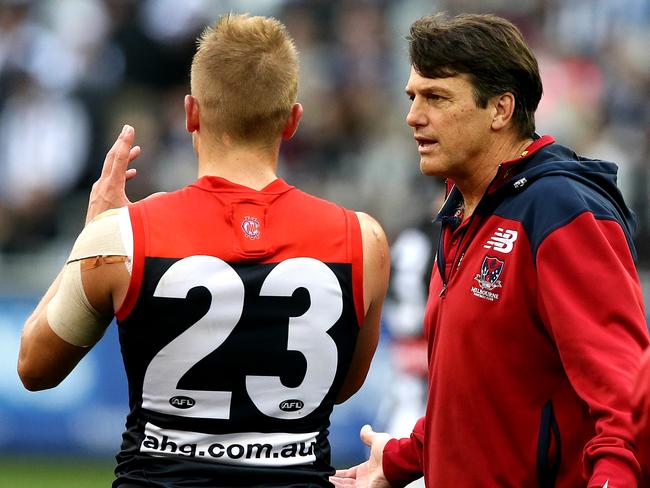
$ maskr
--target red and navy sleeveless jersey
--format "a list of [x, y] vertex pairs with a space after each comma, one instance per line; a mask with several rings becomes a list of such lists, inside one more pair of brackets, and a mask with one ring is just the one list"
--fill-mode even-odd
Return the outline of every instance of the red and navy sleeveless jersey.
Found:
[[327, 477], [332, 473], [328, 435], [329, 419], [336, 396], [348, 372], [363, 314], [363, 258], [359, 223], [355, 213], [305, 193], [277, 179], [259, 192], [217, 177], [206, 176], [184, 189], [137, 203], [129, 207], [134, 245], [132, 276], [124, 303], [117, 313], [121, 347], [129, 388], [130, 411], [116, 470], [117, 483], [129, 480], [164, 487], [189, 486], [330, 486]]

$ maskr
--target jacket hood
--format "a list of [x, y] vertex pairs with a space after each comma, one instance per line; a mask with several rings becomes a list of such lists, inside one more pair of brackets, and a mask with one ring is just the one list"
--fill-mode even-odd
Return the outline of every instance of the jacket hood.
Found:
[[500, 199], [510, 194], [523, 191], [533, 182], [541, 178], [560, 175], [569, 178], [586, 186], [610, 201], [616, 210], [622, 224], [626, 227], [626, 231], [632, 235], [636, 227], [636, 218], [631, 209], [627, 206], [617, 185], [617, 165], [611, 162], [581, 157], [577, 155], [570, 149], [554, 142], [552, 138], [545, 136], [535, 141], [532, 146], [539, 142], [541, 146], [529, 156], [515, 160], [503, 163], [493, 190], [489, 192], [489, 198], [496, 198]]

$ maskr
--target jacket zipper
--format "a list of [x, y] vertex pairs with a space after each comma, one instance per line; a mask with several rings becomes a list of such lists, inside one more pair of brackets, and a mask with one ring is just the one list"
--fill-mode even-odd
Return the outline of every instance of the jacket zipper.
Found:
[[[503, 164], [499, 164], [497, 172], [489, 184], [483, 196], [471, 216], [456, 249], [451, 265], [448, 276], [445, 276], [444, 270], [441, 275], [443, 285], [439, 295], [440, 297], [444, 297], [448, 288], [450, 282], [455, 273], [454, 272], [460, 268], [467, 249], [473, 238], [472, 235], [465, 243], [465, 239], [472, 229], [472, 225], [478, 210], [484, 202], [486, 195], [488, 195], [493, 185], [500, 175]], [[444, 237], [441, 234], [441, 243]], [[458, 255], [460, 248], [463, 251]]]

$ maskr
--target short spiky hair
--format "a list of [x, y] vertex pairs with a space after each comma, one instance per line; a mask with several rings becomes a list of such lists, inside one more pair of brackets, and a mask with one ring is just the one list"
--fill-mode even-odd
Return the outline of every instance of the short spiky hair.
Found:
[[213, 27], [207, 27], [198, 40], [198, 48], [192, 62], [191, 75], [191, 89], [199, 104], [202, 123], [215, 135], [225, 132], [239, 142], [270, 143], [280, 134], [296, 100], [298, 77], [298, 61], [296, 48], [284, 25], [275, 19], [244, 14], [230, 14], [221, 17]]
[[514, 124], [521, 137], [531, 137], [535, 130], [534, 114], [542, 95], [542, 84], [536, 59], [517, 27], [507, 20], [490, 14], [465, 14], [450, 18], [441, 13], [436, 15], [423, 17], [414, 22], [407, 37], [411, 62], [415, 70], [424, 77], [438, 78], [464, 74], [468, 75], [473, 85], [477, 106], [484, 108], [491, 97], [507, 92], [513, 93], [515, 100]]

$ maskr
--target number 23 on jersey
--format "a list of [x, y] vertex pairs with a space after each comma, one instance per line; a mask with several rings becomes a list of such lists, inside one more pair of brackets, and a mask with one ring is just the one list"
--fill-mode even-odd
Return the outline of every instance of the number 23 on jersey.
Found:
[[[143, 387], [143, 408], [166, 414], [187, 417], [211, 419], [230, 419], [232, 391], [211, 391], [178, 389], [178, 385], [182, 377], [197, 363], [211, 353], [219, 353], [219, 348], [231, 334], [241, 319], [244, 305], [245, 287], [241, 278], [229, 264], [219, 258], [210, 256], [191, 256], [176, 262], [165, 272], [156, 287], [154, 297], [185, 299], [192, 288], [205, 287], [211, 295], [210, 305], [205, 315], [161, 349], [154, 357], [146, 370]], [[338, 356], [336, 343], [327, 332], [340, 318], [343, 310], [343, 296], [340, 284], [334, 272], [325, 264], [315, 259], [302, 257], [285, 260], [276, 265], [263, 281], [259, 295], [265, 297], [290, 297], [298, 288], [305, 288], [309, 294], [310, 304], [305, 314], [295, 317], [289, 317], [286, 350], [300, 352], [306, 360], [306, 372], [301, 383], [294, 387], [285, 387], [279, 376], [248, 375], [245, 379], [246, 392], [257, 409], [266, 416], [279, 419], [292, 419], [304, 417], [318, 408], [331, 387], [336, 375]]]

